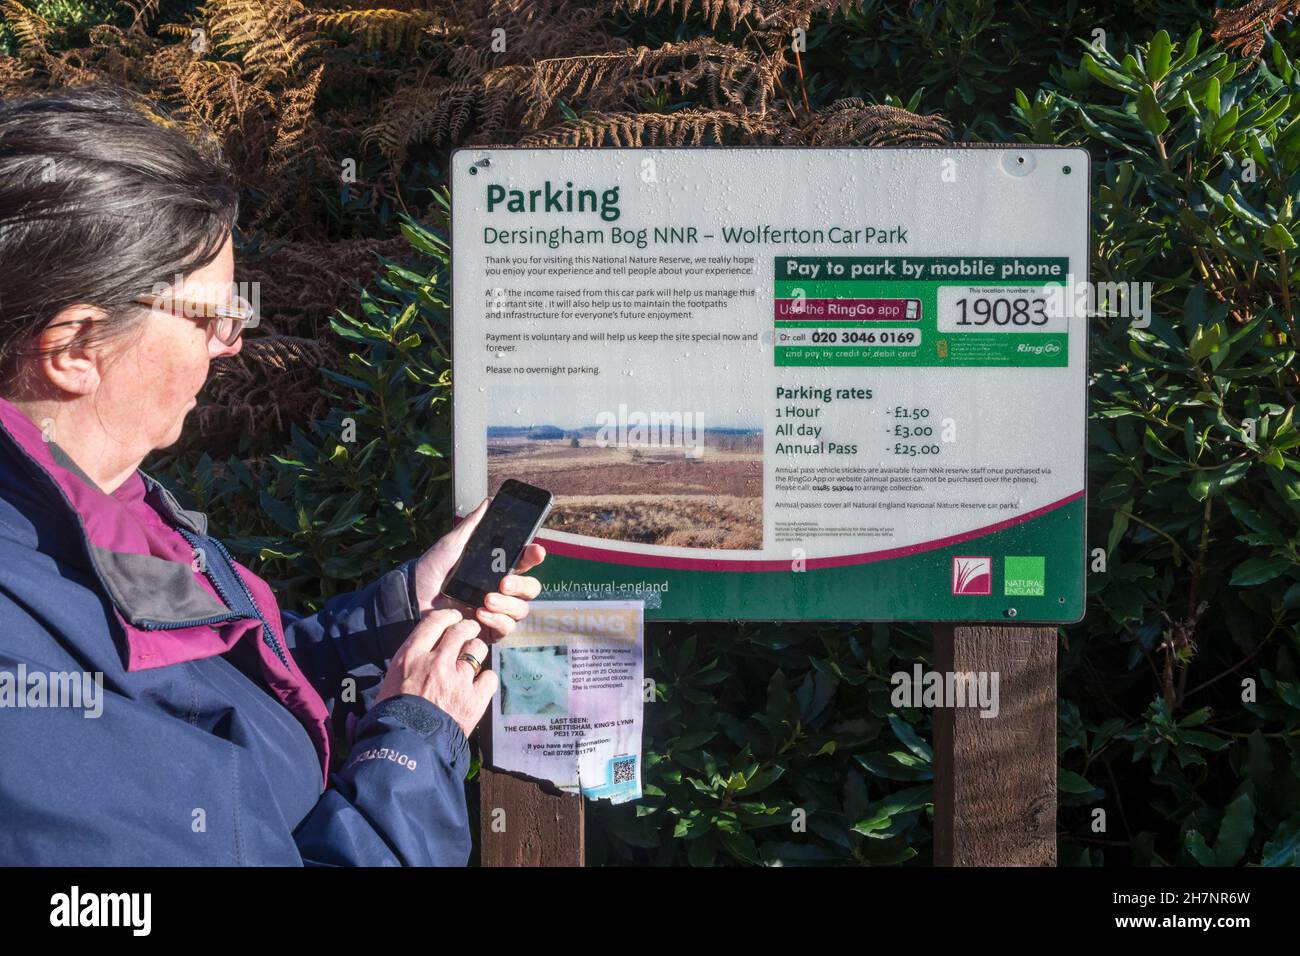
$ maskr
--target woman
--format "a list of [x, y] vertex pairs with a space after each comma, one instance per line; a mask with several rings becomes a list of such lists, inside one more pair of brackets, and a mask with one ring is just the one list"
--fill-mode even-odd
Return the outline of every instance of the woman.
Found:
[[[376, 865], [465, 864], [470, 846], [463, 781], [468, 767], [468, 739], [497, 687], [496, 675], [481, 667], [489, 640], [511, 631], [540, 589], [537, 579], [514, 573], [467, 618], [437, 594], [487, 502], [428, 552], [308, 616], [280, 612], [269, 588], [208, 535], [205, 515], [181, 509], [171, 494], [137, 469], [147, 454], [175, 442], [215, 359], [237, 354], [250, 311], [233, 293], [232, 230], [237, 211], [237, 185], [219, 152], [191, 142], [119, 91], [74, 90], [0, 104], [0, 863], [105, 865], [296, 864]], [[526, 571], [544, 559], [542, 548], [531, 544], [516, 571]], [[347, 760], [331, 759], [337, 739], [347, 742]]]

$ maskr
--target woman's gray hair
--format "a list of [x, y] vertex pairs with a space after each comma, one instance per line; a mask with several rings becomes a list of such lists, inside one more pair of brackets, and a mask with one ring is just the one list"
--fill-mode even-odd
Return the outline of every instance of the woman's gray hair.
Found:
[[159, 112], [161, 108], [124, 89], [96, 85], [0, 100], [0, 396], [14, 392], [23, 356], [30, 355], [39, 332], [65, 307], [83, 304], [103, 309], [107, 318], [85, 325], [77, 343], [91, 344], [131, 331], [148, 311], [131, 301], [213, 262], [231, 234], [238, 212], [239, 182], [218, 145], [194, 140]]

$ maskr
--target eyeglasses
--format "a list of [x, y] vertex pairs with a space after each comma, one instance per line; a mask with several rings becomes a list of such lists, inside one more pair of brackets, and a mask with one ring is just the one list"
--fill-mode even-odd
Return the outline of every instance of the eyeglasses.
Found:
[[137, 303], [181, 315], [211, 325], [212, 331], [218, 340], [227, 345], [234, 345], [245, 329], [255, 328], [259, 324], [260, 318], [252, 304], [244, 296], [234, 295], [226, 305], [185, 299], [178, 299], [164, 295], [145, 295], [132, 300]]
[[[132, 300], [137, 304], [146, 305], [193, 319], [201, 324], [210, 324], [214, 335], [224, 344], [233, 346], [245, 330], [256, 327], [260, 323], [260, 318], [251, 303], [242, 296], [234, 296], [229, 304], [217, 304], [184, 299], [175, 299], [165, 296], [147, 295]], [[79, 319], [49, 324], [47, 329], [76, 324], [85, 324], [96, 320], [90, 319]]]

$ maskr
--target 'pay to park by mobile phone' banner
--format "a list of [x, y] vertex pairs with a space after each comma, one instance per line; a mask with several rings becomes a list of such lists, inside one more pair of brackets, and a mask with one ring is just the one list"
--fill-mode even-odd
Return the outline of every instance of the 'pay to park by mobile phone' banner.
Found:
[[460, 149], [453, 156], [454, 479], [456, 509], [463, 514], [510, 477], [549, 489], [556, 503], [538, 539], [549, 553], [537, 571], [551, 600], [643, 600], [647, 619], [1075, 621], [1083, 616], [1087, 316], [1077, 292], [1088, 279], [1088, 155], [1080, 149], [1012, 147], [975, 149]]

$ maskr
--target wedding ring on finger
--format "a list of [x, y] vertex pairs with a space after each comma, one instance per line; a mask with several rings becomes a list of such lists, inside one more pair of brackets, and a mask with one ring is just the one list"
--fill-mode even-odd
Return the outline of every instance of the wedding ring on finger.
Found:
[[480, 660], [470, 653], [462, 651], [458, 657], [458, 661], [463, 661], [468, 663], [473, 667], [476, 677], [482, 669], [482, 664]]

